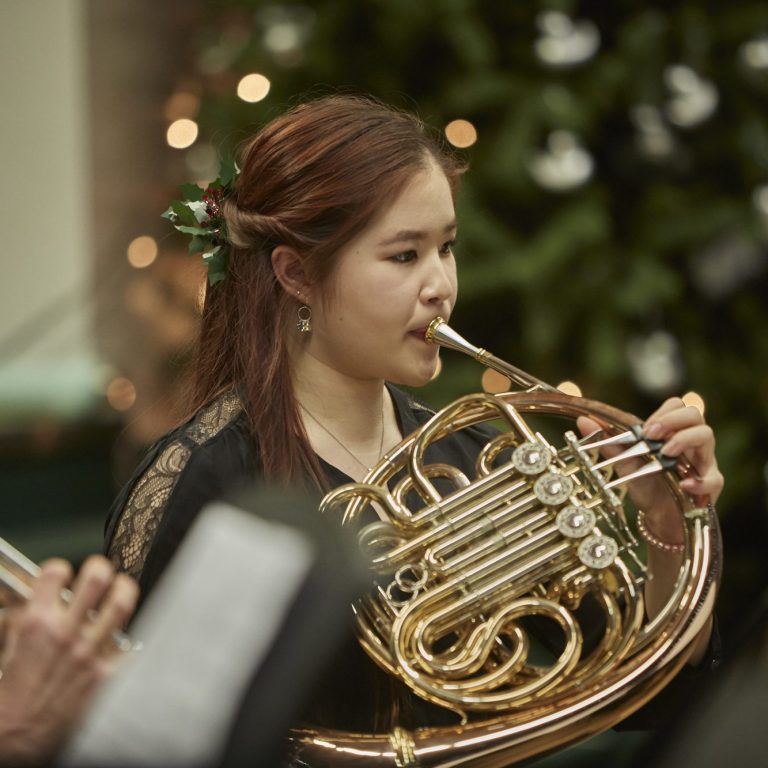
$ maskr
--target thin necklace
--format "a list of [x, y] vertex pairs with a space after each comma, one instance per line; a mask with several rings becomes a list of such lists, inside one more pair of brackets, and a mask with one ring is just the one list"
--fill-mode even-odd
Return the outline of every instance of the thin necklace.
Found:
[[[369, 472], [372, 467], [365, 464], [354, 454], [321, 422], [317, 418], [306, 406], [299, 402], [299, 405], [325, 433], [329, 435], [360, 467]], [[382, 407], [380, 417], [380, 440], [376, 462], [380, 459], [383, 451], [384, 431], [384, 402], [382, 398]]]

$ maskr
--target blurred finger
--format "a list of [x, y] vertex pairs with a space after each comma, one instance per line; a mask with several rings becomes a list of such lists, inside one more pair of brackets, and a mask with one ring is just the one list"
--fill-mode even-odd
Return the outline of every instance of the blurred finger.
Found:
[[71, 581], [72, 568], [65, 560], [53, 559], [42, 564], [40, 574], [34, 585], [30, 600], [16, 609], [12, 624], [8, 628], [8, 646], [4, 650], [4, 673], [18, 685], [20, 690], [34, 690], [41, 680], [45, 679], [55, 667], [58, 656], [70, 641], [71, 635], [63, 621], [65, 606], [61, 598], [61, 593]]
[[112, 633], [123, 627], [135, 610], [139, 593], [138, 585], [134, 580], [125, 574], [117, 574], [109, 590], [92, 622], [83, 631], [94, 646], [115, 647], [111, 639]]
[[61, 593], [71, 582], [73, 574], [71, 565], [63, 559], [54, 558], [44, 562], [41, 566], [40, 574], [35, 583], [29, 603], [33, 609], [42, 608], [48, 609], [52, 605], [59, 605], [61, 601]]
[[97, 608], [105, 597], [113, 580], [114, 570], [112, 565], [106, 558], [99, 556], [91, 556], [85, 562], [79, 572], [72, 589], [73, 595], [69, 611], [70, 619], [76, 626], [87, 620], [89, 611]]
[[601, 429], [602, 425], [597, 421], [591, 418], [583, 416], [577, 417], [577, 427], [583, 436], [587, 436]]

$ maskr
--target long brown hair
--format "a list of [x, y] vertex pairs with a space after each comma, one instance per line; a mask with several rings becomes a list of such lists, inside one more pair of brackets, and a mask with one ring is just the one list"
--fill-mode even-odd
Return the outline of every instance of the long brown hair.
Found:
[[332, 274], [338, 251], [369, 224], [378, 210], [394, 199], [413, 175], [434, 160], [444, 171], [454, 193], [464, 166], [435, 139], [416, 116], [392, 109], [369, 98], [334, 95], [300, 104], [267, 124], [242, 148], [239, 164], [241, 170], [233, 192], [223, 207], [232, 247], [225, 280], [208, 289], [204, 305], [193, 394], [192, 408], [199, 408], [227, 389], [236, 387], [242, 397], [252, 435], [258, 443], [265, 477], [276, 482], [297, 482], [312, 476], [323, 488], [323, 475], [307, 439], [294, 396], [285, 334], [294, 332], [297, 301], [282, 289], [273, 271], [270, 254], [277, 245], [286, 244], [299, 252], [308, 280], [320, 284]]

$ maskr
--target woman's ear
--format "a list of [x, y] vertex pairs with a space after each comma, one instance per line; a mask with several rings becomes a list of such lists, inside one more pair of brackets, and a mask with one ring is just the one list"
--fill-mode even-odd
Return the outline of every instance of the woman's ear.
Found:
[[271, 260], [274, 272], [283, 289], [290, 295], [305, 303], [310, 303], [310, 284], [307, 279], [301, 259], [297, 251], [289, 246], [285, 245], [279, 245], [272, 251]]

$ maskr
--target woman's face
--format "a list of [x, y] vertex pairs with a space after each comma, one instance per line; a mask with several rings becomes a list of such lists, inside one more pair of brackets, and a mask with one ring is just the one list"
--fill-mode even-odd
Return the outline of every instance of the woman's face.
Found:
[[448, 320], [456, 300], [457, 290], [456, 268], [452, 248], [456, 234], [455, 214], [451, 192], [446, 176], [433, 161], [426, 169], [416, 173], [391, 205], [385, 205], [366, 229], [342, 249], [334, 272], [320, 295], [312, 295], [312, 334], [305, 351], [340, 373], [360, 379], [381, 379], [416, 387], [429, 381], [437, 366], [438, 347], [424, 342], [424, 332], [431, 321], [439, 315]]

